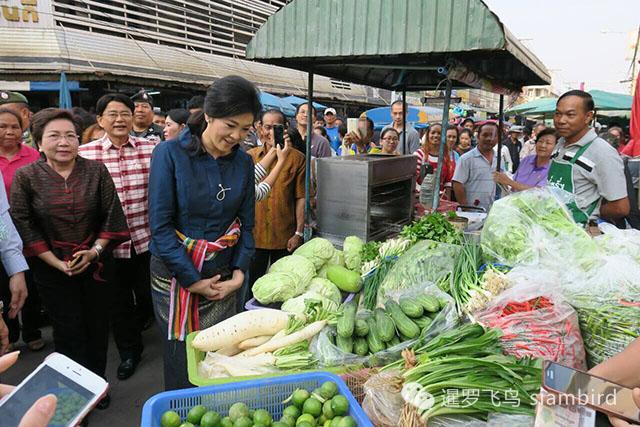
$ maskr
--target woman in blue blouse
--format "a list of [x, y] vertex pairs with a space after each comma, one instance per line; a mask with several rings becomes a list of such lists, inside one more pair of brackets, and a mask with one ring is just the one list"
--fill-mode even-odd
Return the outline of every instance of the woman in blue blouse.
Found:
[[258, 91], [249, 81], [237, 76], [229, 76], [216, 81], [209, 89], [206, 95], [202, 123], [185, 128], [176, 139], [159, 144], [154, 152], [151, 165], [149, 191], [149, 218], [152, 237], [150, 247], [151, 255], [152, 294], [157, 322], [167, 338], [164, 348], [164, 368], [165, 386], [167, 390], [188, 387], [185, 347], [184, 339], [189, 332], [209, 327], [235, 314], [237, 292], [241, 287], [254, 252], [253, 234], [255, 202], [254, 167], [250, 156], [240, 150], [238, 144], [243, 141], [257, 117], [261, 108]]

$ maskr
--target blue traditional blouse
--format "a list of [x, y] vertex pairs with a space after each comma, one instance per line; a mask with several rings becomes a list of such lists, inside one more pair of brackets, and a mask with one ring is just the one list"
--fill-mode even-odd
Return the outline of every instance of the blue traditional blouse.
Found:
[[254, 166], [250, 156], [235, 147], [230, 155], [215, 159], [202, 148], [191, 149], [193, 137], [187, 127], [176, 139], [160, 143], [153, 152], [149, 184], [149, 218], [151, 233], [150, 252], [162, 260], [181, 286], [188, 287], [203, 278], [194, 265], [184, 246], [178, 240], [176, 230], [193, 239], [215, 241], [224, 234], [237, 217], [241, 223], [241, 235], [236, 246], [224, 250], [210, 261], [206, 261], [202, 271], [209, 271], [226, 266], [232, 269], [248, 270], [255, 251], [253, 233], [255, 210]]

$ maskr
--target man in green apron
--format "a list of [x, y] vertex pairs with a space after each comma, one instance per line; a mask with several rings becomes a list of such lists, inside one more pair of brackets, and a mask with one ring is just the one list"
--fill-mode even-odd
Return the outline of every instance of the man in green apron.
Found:
[[613, 219], [623, 218], [629, 213], [629, 209], [623, 163], [621, 157], [607, 142], [600, 138], [590, 126], [595, 114], [594, 101], [589, 93], [578, 90], [572, 90], [562, 95], [558, 100], [554, 117], [554, 124], [560, 137], [552, 158], [548, 179], [549, 184], [563, 189], [576, 196], [575, 200], [566, 205], [577, 223], [585, 225], [590, 221], [598, 218]]

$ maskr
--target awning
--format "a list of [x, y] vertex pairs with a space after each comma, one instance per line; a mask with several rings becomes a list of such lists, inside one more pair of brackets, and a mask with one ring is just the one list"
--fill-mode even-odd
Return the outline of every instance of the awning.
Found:
[[[428, 127], [431, 122], [439, 121], [442, 120], [442, 108], [428, 107], [408, 106], [406, 118], [406, 122], [415, 128], [420, 129]], [[374, 123], [374, 127], [377, 131], [392, 123], [391, 107], [380, 107], [368, 110], [362, 113], [360, 117], [366, 117], [371, 119]]]
[[247, 46], [246, 58], [344, 80], [389, 89], [423, 90], [435, 88], [443, 79], [444, 70], [455, 76], [455, 87], [480, 87], [497, 92], [500, 87], [518, 91], [523, 85], [543, 85], [551, 83], [550, 75], [541, 61], [515, 38], [481, 0], [453, 1], [429, 0], [294, 0], [268, 19]]
[[[633, 98], [631, 95], [621, 94], [597, 90], [588, 91], [593, 98], [595, 105], [596, 113], [614, 111], [630, 111], [632, 106]], [[547, 97], [535, 100], [522, 104], [510, 109], [507, 113], [524, 115], [525, 116], [539, 116], [553, 114], [555, 111], [558, 98]]]
[[[297, 107], [297, 106], [303, 104], [308, 103], [307, 99], [292, 95], [293, 96], [289, 96], [282, 98], [285, 101]], [[328, 108], [328, 107], [324, 105], [317, 102], [313, 102], [313, 107], [317, 110], [319, 111]]]

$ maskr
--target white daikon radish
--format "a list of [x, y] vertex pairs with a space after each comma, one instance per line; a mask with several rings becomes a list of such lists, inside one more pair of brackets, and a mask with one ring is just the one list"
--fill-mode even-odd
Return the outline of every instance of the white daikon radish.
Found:
[[234, 345], [227, 346], [220, 349], [216, 351], [217, 354], [230, 357], [234, 356], [241, 352], [245, 350], [246, 349], [242, 349], [236, 344], [232, 344]]
[[248, 350], [248, 349], [256, 347], [263, 344], [267, 342], [274, 337], [272, 336], [258, 336], [260, 337], [250, 338], [238, 344], [238, 349], [243, 350]]
[[316, 335], [323, 329], [327, 322], [326, 320], [322, 320], [313, 323], [300, 330], [289, 335], [283, 336], [277, 339], [272, 339], [262, 345], [241, 353], [236, 357], [247, 356], [255, 356], [264, 353], [272, 352], [281, 348], [301, 342], [310, 339]]
[[214, 351], [237, 344], [247, 339], [259, 336], [273, 335], [285, 328], [289, 318], [288, 314], [279, 310], [265, 309], [252, 310], [240, 313], [198, 333], [192, 343], [193, 347], [201, 351]]

